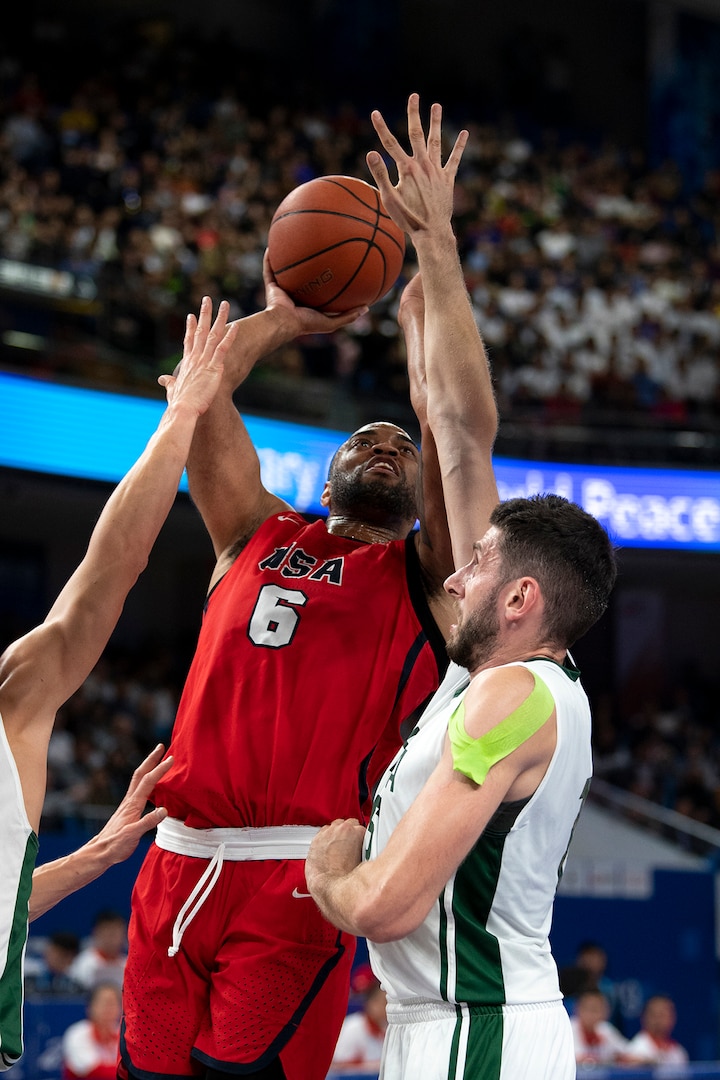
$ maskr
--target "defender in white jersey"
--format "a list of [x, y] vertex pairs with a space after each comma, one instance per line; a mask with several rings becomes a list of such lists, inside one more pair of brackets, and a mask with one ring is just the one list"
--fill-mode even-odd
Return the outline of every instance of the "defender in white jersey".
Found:
[[554, 494], [501, 502], [491, 514], [489, 531], [474, 546], [473, 561], [449, 578], [445, 589], [458, 600], [458, 618], [447, 651], [455, 663], [417, 726], [380, 781], [367, 833], [354, 822], [337, 822], [321, 830], [311, 846], [306, 866], [306, 883], [325, 915], [341, 928], [368, 937], [371, 961], [388, 995], [388, 1027], [381, 1071], [382, 1080], [575, 1080], [573, 1039], [548, 938], [555, 892], [592, 773], [590, 708], [568, 649], [599, 618], [607, 604], [616, 574], [613, 546], [599, 523], [581, 508]]

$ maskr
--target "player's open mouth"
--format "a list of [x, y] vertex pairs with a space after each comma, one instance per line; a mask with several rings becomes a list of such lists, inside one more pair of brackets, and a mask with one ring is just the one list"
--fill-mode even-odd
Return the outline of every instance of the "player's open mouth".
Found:
[[375, 461], [366, 467], [367, 472], [375, 471], [384, 472], [388, 472], [393, 475], [397, 475], [397, 471], [394, 465], [387, 461]]

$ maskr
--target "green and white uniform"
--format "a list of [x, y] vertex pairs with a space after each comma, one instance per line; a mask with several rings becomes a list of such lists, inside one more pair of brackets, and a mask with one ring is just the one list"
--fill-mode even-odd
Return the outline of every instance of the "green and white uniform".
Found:
[[28, 930], [28, 908], [32, 882], [32, 875], [38, 851], [38, 839], [29, 822], [26, 812], [18, 770], [0, 716], [0, 821], [2, 825], [3, 864], [0, 879], [0, 1071], [7, 1070], [21, 1056], [23, 1049], [23, 969]]
[[[584, 801], [592, 771], [590, 708], [576, 670], [539, 657], [522, 664], [534, 674], [537, 692], [527, 705], [543, 709], [534, 731], [556, 707], [557, 745], [544, 777], [530, 799], [502, 805], [418, 929], [399, 941], [369, 946], [371, 962], [388, 995], [388, 1026], [381, 1077], [385, 1080], [520, 1080], [575, 1080], [575, 1064], [572, 1035], [549, 942], [553, 903], [576, 819]], [[366, 837], [365, 859], [376, 857], [440, 760], [452, 714], [462, 706], [469, 679], [467, 673], [453, 664], [417, 726], [380, 780]], [[521, 744], [528, 730], [528, 708], [523, 709], [514, 746]]]

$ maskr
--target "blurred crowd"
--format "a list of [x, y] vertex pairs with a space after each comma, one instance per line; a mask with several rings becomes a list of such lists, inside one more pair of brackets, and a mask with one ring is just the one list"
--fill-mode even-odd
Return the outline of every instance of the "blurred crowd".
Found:
[[[651, 683], [631, 707], [622, 708], [611, 693], [594, 702], [593, 729], [594, 751], [594, 774], [613, 785], [668, 810], [675, 811], [698, 823], [720, 830], [720, 749], [714, 705], [720, 686], [718, 680], [705, 677], [690, 667], [677, 681], [658, 685], [653, 692]], [[699, 853], [707, 853], [707, 845], [673, 830], [668, 834]]]
[[136, 657], [125, 650], [109, 649], [90, 677], [58, 712], [49, 747], [47, 793], [44, 805], [42, 830], [61, 829], [70, 822], [95, 829], [108, 818], [124, 796], [135, 768], [157, 743], [168, 745], [184, 672], [177, 669], [177, 657], [164, 650], [151, 650]]
[[[133, 41], [117, 44], [111, 56], [85, 52], [80, 65], [65, 64], [63, 78], [50, 84], [42, 68], [7, 54], [0, 64], [0, 284], [28, 284], [23, 267], [52, 267], [67, 273], [72, 302], [56, 306], [45, 352], [5, 352], [2, 362], [29, 363], [94, 380], [105, 375], [117, 383], [152, 380], [175, 361], [185, 315], [204, 293], [232, 299], [234, 317], [262, 307], [261, 264], [273, 211], [290, 189], [318, 175], [341, 173], [370, 179], [363, 157], [378, 142], [365, 110], [348, 102], [319, 106], [312, 94], [284, 86], [284, 104], [251, 59], [234, 56], [234, 69], [203, 42], [135, 26]], [[526, 134], [509, 119], [473, 119], [470, 101], [467, 114], [446, 115], [446, 131], [468, 126], [471, 131], [457, 186], [455, 221], [470, 296], [489, 351], [502, 416], [568, 422], [620, 416], [646, 424], [711, 428], [720, 415], [720, 379], [716, 357], [720, 334], [720, 175], [708, 175], [702, 188], [688, 192], [673, 161], [650, 167], [642, 152], [541, 131]], [[395, 315], [399, 291], [412, 270], [412, 251], [397, 288], [362, 321], [330, 340], [305, 340], [285, 348], [249, 379], [249, 400], [277, 412], [301, 408], [304, 382], [339, 387], [348, 399], [367, 398], [406, 405], [407, 387]], [[22, 311], [30, 333], [50, 318], [36, 307]], [[2, 305], [3, 321], [18, 320], [18, 309]], [[314, 418], [334, 424], [341, 418], [331, 413]]]

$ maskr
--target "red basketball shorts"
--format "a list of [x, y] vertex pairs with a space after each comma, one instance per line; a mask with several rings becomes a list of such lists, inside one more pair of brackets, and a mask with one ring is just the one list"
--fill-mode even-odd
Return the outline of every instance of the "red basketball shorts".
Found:
[[224, 862], [218, 881], [184, 933], [178, 954], [168, 957], [175, 919], [207, 865], [206, 861], [169, 852], [152, 845], [134, 887], [129, 932], [130, 946], [124, 981], [124, 1022], [120, 1045], [123, 1063], [143, 1078], [201, 1075], [207, 1066], [244, 1074], [267, 1065], [279, 1055], [287, 1080], [325, 1080], [346, 1010], [355, 939], [328, 924], [306, 892], [303, 860]]

